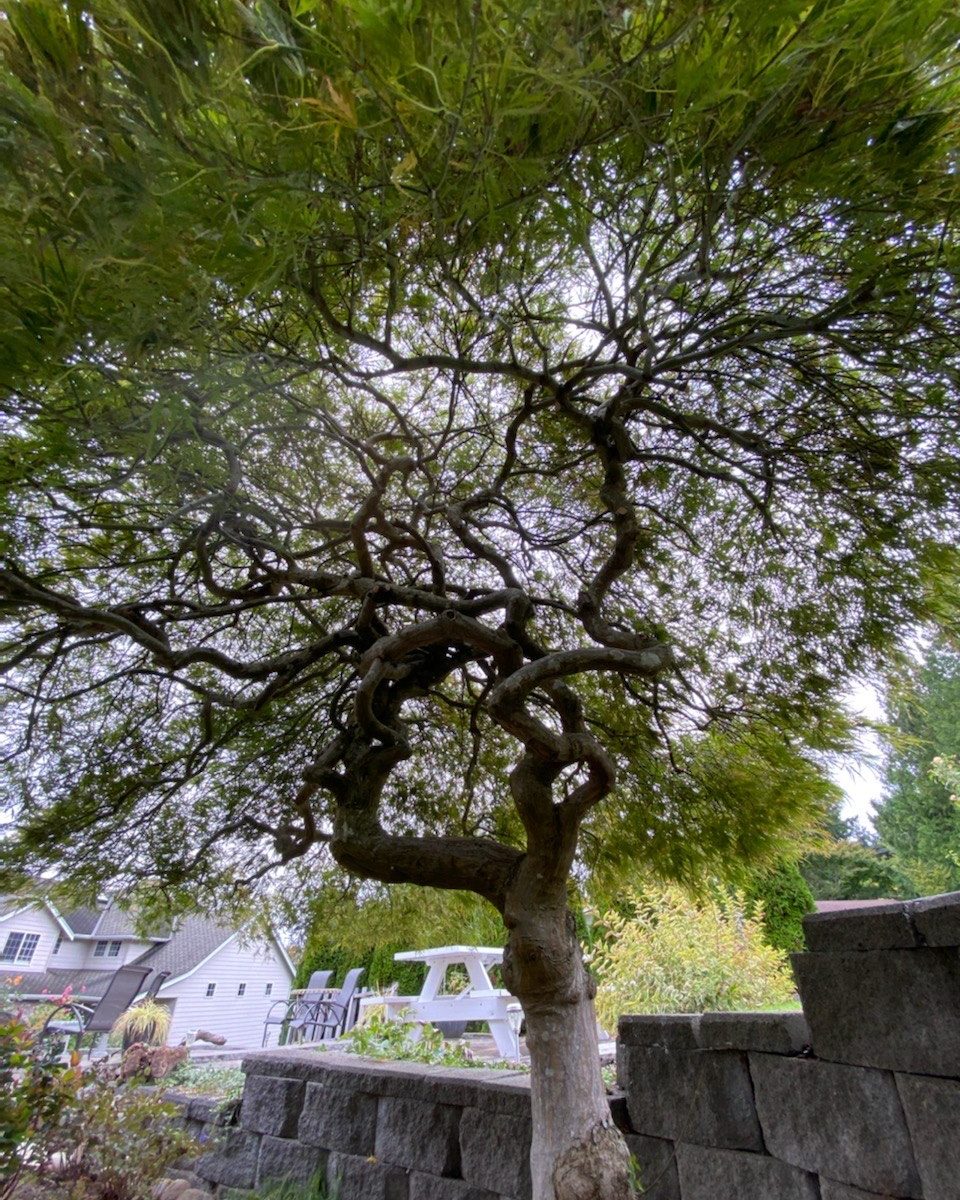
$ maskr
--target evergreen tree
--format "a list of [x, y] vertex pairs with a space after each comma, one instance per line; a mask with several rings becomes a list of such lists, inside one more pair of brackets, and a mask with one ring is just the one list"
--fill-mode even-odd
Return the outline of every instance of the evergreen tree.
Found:
[[893, 855], [896, 865], [908, 876], [919, 895], [960, 889], [960, 810], [947, 785], [932, 770], [934, 759], [960, 755], [960, 654], [950, 645], [941, 641], [932, 646], [916, 669], [892, 688], [888, 699], [888, 723], [896, 733], [886, 760], [884, 797], [876, 806], [875, 824], [880, 841]]

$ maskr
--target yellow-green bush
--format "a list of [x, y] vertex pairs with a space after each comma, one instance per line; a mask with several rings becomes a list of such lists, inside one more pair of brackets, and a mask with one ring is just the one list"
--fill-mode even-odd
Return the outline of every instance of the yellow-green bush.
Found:
[[718, 896], [695, 899], [675, 885], [628, 894], [621, 910], [608, 912], [599, 919], [604, 933], [590, 956], [590, 965], [598, 980], [596, 1003], [599, 1020], [607, 1030], [615, 1030], [618, 1016], [625, 1013], [689, 1012], [767, 1008], [791, 1003], [795, 989], [786, 955], [765, 943], [761, 910], [745, 916], [741, 899]]

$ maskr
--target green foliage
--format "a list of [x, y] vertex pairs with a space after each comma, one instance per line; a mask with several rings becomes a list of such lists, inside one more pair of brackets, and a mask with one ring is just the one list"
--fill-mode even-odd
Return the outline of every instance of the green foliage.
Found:
[[237, 1099], [242, 1095], [245, 1079], [243, 1071], [238, 1068], [226, 1067], [210, 1064], [195, 1063], [188, 1060], [176, 1066], [167, 1077], [165, 1083], [176, 1091], [198, 1096], [210, 1096], [227, 1101]]
[[47, 1063], [31, 1029], [16, 1015], [0, 1022], [0, 1196], [8, 1197], [43, 1164], [60, 1161], [54, 1172], [57, 1195], [69, 1200], [148, 1200], [164, 1169], [196, 1146], [177, 1120], [179, 1109], [139, 1086], [139, 1081], [124, 1082], [116, 1071], [106, 1066], [84, 1071], [76, 1053], [68, 1066]]
[[960, 807], [949, 781], [937, 767], [960, 752], [960, 654], [946, 644], [932, 646], [923, 659], [892, 690], [887, 703], [891, 745], [885, 768], [885, 795], [876, 807], [875, 824], [881, 844], [892, 854], [894, 864], [920, 895], [960, 889]]
[[76, 1061], [66, 1068], [50, 1066], [39, 1056], [34, 1032], [19, 1014], [0, 1013], [0, 1196], [5, 1200], [13, 1193], [29, 1164], [47, 1155], [54, 1146], [56, 1128], [77, 1098], [83, 1079]]
[[489, 1068], [494, 1067], [509, 1067], [517, 1070], [517, 1064], [505, 1061], [477, 1058], [463, 1041], [448, 1041], [434, 1025], [391, 1019], [374, 1009], [362, 1024], [354, 1028], [345, 1042], [347, 1052], [383, 1060], [411, 1061], [440, 1066]]
[[918, 895], [912, 882], [891, 860], [890, 856], [881, 854], [876, 847], [854, 842], [838, 841], [828, 849], [808, 855], [801, 864], [802, 873], [815, 899], [850, 899], [909, 898]]
[[911, 882], [892, 860], [889, 852], [878, 845], [876, 837], [864, 830], [857, 821], [840, 817], [840, 805], [836, 804], [828, 810], [821, 825], [822, 842], [802, 859], [799, 866], [815, 900], [846, 899], [907, 898], [917, 895]]
[[151, 1045], [161, 1046], [165, 1045], [172, 1018], [172, 1014], [169, 1006], [156, 1001], [143, 1001], [138, 1004], [125, 1010], [114, 1024], [112, 1032], [128, 1042], [145, 1042]]
[[309, 933], [297, 971], [295, 987], [304, 987], [313, 970], [333, 969], [332, 986], [339, 985], [350, 967], [364, 967], [361, 986], [384, 989], [396, 982], [400, 995], [419, 994], [426, 971], [422, 963], [398, 963], [393, 959], [396, 952], [453, 944], [503, 946], [507, 933], [497, 912], [474, 894], [399, 886], [389, 889], [366, 887], [359, 893], [338, 888], [334, 877], [318, 890], [312, 904]]
[[719, 1011], [791, 1006], [795, 989], [786, 956], [766, 943], [761, 915], [745, 916], [742, 899], [718, 894], [695, 899], [676, 886], [631, 893], [626, 899], [632, 909], [627, 913], [612, 911], [603, 914], [604, 940], [591, 954], [590, 966], [598, 981], [596, 1005], [601, 1025], [615, 1031], [620, 1014]]
[[[336, 811], [323, 745], [365, 714], [360, 665], [372, 641], [449, 610], [499, 629], [504, 581], [530, 601], [521, 658], [616, 643], [669, 645], [676, 666], [654, 681], [606, 669], [572, 676], [597, 736], [608, 735], [621, 786], [584, 824], [581, 867], [609, 897], [634, 870], [690, 883], [739, 862], [774, 862], [829, 798], [816, 757], [845, 739], [836, 714], [846, 678], [885, 661], [902, 630], [944, 608], [942, 581], [956, 564], [955, 350], [959, 334], [956, 145], [958, 12], [950, 0], [763, 5], [737, 0], [610, 7], [604, 0], [370, 3], [14, 0], [0, 25], [0, 534], [7, 789], [19, 833], [4, 845], [4, 880], [55, 872], [87, 892], [157, 879], [164, 904], [242, 904], [277, 863], [293, 893], [313, 879]], [[517, 738], [487, 710], [491, 682], [503, 666], [451, 642], [447, 658], [422, 647], [382, 688], [429, 662], [449, 669], [403, 699], [404, 734], [375, 819], [395, 836], [462, 836], [522, 849], [526, 835], [506, 788]], [[594, 591], [607, 635], [587, 630]], [[383, 944], [383, 932], [348, 944], [353, 955]], [[313, 962], [342, 944], [328, 930]]]
[[264, 1200], [337, 1200], [338, 1190], [336, 1186], [330, 1187], [327, 1183], [325, 1173], [321, 1172], [305, 1183], [289, 1179], [270, 1181], [259, 1187], [257, 1195]]
[[[590, 893], [594, 905], [613, 905], [624, 878], [674, 880], [695, 888], [712, 875], [743, 885], [749, 881], [746, 864], [772, 864], [810, 840], [809, 832], [839, 795], [839, 789], [826, 779], [807, 748], [785, 740], [767, 728], [757, 727], [687, 738], [673, 747], [673, 761], [656, 760], [638, 739], [631, 740], [628, 708], [607, 716], [618, 737], [615, 743], [631, 766], [621, 791], [627, 803], [601, 807], [588, 819], [585, 858], [591, 870]], [[836, 746], [844, 745], [845, 729], [840, 721], [825, 737]]]
[[164, 1171], [181, 1157], [197, 1152], [198, 1146], [179, 1124], [180, 1109], [136, 1083], [128, 1084], [102, 1077], [85, 1082], [72, 1104], [61, 1112], [59, 1122], [49, 1141], [50, 1149], [60, 1153], [66, 1165], [58, 1176], [59, 1193], [70, 1200], [149, 1200]]
[[748, 916], [760, 915], [766, 942], [771, 946], [786, 953], [804, 950], [803, 917], [814, 909], [814, 898], [808, 885], [795, 862], [784, 860], [754, 876], [744, 893], [745, 909]]

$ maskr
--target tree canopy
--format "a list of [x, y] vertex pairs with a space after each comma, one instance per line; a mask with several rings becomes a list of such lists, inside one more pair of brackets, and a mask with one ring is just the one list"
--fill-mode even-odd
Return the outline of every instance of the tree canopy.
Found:
[[713, 863], [777, 856], [830, 793], [816, 762], [845, 736], [837, 701], [849, 676], [882, 664], [903, 627], [943, 611], [957, 559], [957, 55], [960, 15], [948, 0], [729, 0], [625, 5], [583, 0], [14, 0], [0, 21], [0, 611], [7, 802], [18, 828], [4, 841], [4, 882], [50, 868], [86, 888], [151, 881], [172, 904], [244, 895], [278, 866], [309, 880], [322, 852], [359, 877], [476, 892], [499, 909], [508, 932], [503, 979], [523, 1005], [532, 1060], [533, 1190], [536, 1200], [628, 1196], [628, 1157], [601, 1084], [592, 998], [566, 899], [570, 872], [640, 863], [682, 879]]
[[[76, 878], [248, 879], [332, 841], [351, 870], [449, 885], [446, 853], [461, 884], [487, 894], [550, 808], [518, 813], [500, 787], [520, 747], [556, 767], [564, 810], [600, 858], [639, 854], [680, 876], [701, 858], [776, 851], [778, 835], [805, 816], [818, 774], [802, 750], [837, 744], [837, 689], [930, 607], [954, 529], [956, 292], [955, 17], [949, 4], [698, 5], [322, 3], [20, 3], [9, 5], [2, 36], [2, 543], [7, 765], [22, 833], [9, 854], [24, 867], [55, 864]], [[354, 769], [402, 864], [347, 848], [345, 781]], [[483, 840], [493, 868], [466, 844], [398, 844], [429, 833]], [[602, 810], [618, 765], [626, 785]]]

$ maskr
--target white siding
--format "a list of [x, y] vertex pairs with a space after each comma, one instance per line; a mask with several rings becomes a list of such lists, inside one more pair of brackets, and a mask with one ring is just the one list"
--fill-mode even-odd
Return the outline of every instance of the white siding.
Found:
[[[161, 989], [159, 999], [175, 1002], [168, 1042], [176, 1045], [188, 1034], [200, 1029], [227, 1037], [227, 1046], [242, 1049], [260, 1048], [265, 1015], [274, 1002], [288, 997], [293, 978], [273, 945], [240, 941], [234, 937], [192, 974]], [[206, 997], [207, 985], [216, 984], [214, 997]], [[245, 995], [237, 996], [240, 983], [246, 983]], [[269, 1044], [275, 1044], [277, 1030], [273, 1027]], [[272, 984], [272, 995], [265, 996], [266, 984]]]
[[[44, 906], [34, 906], [0, 917], [0, 950], [11, 932], [39, 935], [40, 939], [29, 963], [6, 962], [0, 963], [0, 969], [29, 972], [42, 972], [50, 966], [59, 965], [59, 955], [49, 960], [58, 935], [61, 931], [55, 919]], [[64, 936], [64, 948], [68, 942]]]

